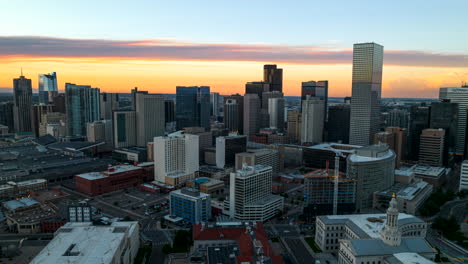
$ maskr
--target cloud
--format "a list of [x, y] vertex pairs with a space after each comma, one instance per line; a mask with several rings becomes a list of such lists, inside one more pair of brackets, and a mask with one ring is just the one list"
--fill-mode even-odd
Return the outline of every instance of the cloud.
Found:
[[[50, 58], [106, 58], [150, 60], [217, 61], [255, 61], [281, 63], [318, 65], [323, 64], [352, 64], [352, 49], [340, 49], [323, 46], [293, 46], [283, 45], [221, 43], [223, 44], [181, 42], [168, 39], [130, 40], [71, 39], [45, 37], [25, 36], [23, 37], [0, 37], [0, 56], [5, 58], [22, 56], [27, 57]], [[443, 54], [418, 51], [385, 50], [384, 63], [390, 65], [429, 67], [468, 67], [468, 54]]]

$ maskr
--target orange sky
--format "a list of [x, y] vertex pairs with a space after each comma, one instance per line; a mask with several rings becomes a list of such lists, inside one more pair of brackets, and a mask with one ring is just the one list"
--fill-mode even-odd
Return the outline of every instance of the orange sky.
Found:
[[[39, 73], [57, 72], [58, 77], [59, 89], [63, 89], [65, 82], [80, 84], [87, 84], [97, 87], [106, 92], [129, 92], [135, 85], [141, 89], [156, 93], [175, 93], [175, 85], [207, 85], [211, 87], [211, 91], [223, 94], [243, 93], [245, 83], [249, 81], [260, 81], [263, 75], [262, 71], [264, 62], [228, 61], [166, 61], [116, 58], [45, 58], [23, 57], [8, 57], [0, 60], [0, 87], [12, 88], [12, 79], [20, 75], [21, 66], [25, 76], [32, 79], [33, 88], [37, 88], [37, 77]], [[384, 66], [383, 81], [383, 97], [438, 97], [438, 88], [445, 86], [459, 86], [463, 77], [468, 81], [468, 74], [465, 68], [443, 67]], [[284, 91], [287, 96], [299, 95], [301, 82], [311, 80], [329, 80], [329, 96], [351, 96], [351, 64], [327, 65], [311, 65], [278, 63], [278, 67], [283, 68]]]

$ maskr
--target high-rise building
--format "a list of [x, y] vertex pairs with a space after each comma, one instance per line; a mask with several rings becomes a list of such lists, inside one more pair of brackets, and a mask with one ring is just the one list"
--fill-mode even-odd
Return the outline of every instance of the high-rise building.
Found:
[[384, 114], [383, 112], [384, 126], [387, 127], [393, 127], [408, 128], [409, 114], [407, 110], [405, 109], [393, 109]]
[[33, 125], [33, 131], [38, 138], [39, 134], [39, 129], [40, 125], [42, 122], [42, 117], [48, 113], [54, 112], [53, 111], [53, 105], [47, 104], [38, 104], [34, 105], [33, 106], [33, 113], [32, 117]]
[[233, 166], [235, 162], [236, 154], [247, 151], [247, 137], [243, 135], [231, 135], [224, 137], [216, 137], [216, 166], [219, 168], [223, 168], [226, 166]]
[[185, 127], [187, 128], [183, 128], [184, 133], [186, 134], [190, 134], [198, 136], [199, 145], [199, 155], [200, 161], [205, 161], [204, 156], [204, 152], [206, 148], [209, 148], [213, 146], [213, 135], [211, 131], [205, 131], [205, 128], [201, 127]]
[[354, 154], [356, 150], [362, 147], [362, 146], [351, 145], [347, 144], [331, 143], [324, 143], [308, 147], [302, 148], [302, 165], [305, 167], [318, 169], [322, 168], [326, 168], [335, 169], [335, 163], [336, 153], [341, 153], [339, 160], [339, 168], [340, 172], [346, 172], [347, 168], [347, 157], [352, 154]]
[[216, 121], [217, 119], [217, 118], [221, 116], [220, 113], [221, 113], [220, 108], [220, 97], [219, 93], [215, 92], [211, 92], [210, 95], [210, 112], [211, 116], [215, 118]]
[[52, 98], [53, 110], [55, 112], [59, 112], [65, 114], [66, 114], [66, 100], [65, 93], [59, 93]]
[[301, 143], [311, 143], [313, 144], [322, 142], [323, 138], [324, 122], [324, 113], [323, 115], [324, 107], [324, 101], [320, 98], [308, 96], [302, 103], [302, 109], [301, 132]]
[[306, 100], [308, 94], [311, 97], [316, 97], [322, 99], [324, 102], [324, 120], [327, 120], [328, 97], [328, 81], [324, 80], [326, 81], [312, 81], [302, 82], [301, 91], [301, 105], [304, 100]]
[[285, 102], [284, 98], [269, 98], [268, 105], [269, 121], [270, 128], [275, 128], [280, 132], [284, 131], [285, 120], [284, 116], [285, 110]]
[[209, 221], [211, 217], [211, 199], [209, 194], [203, 193], [196, 189], [185, 187], [184, 188], [170, 192], [170, 215], [179, 217], [186, 221], [190, 223], [196, 224]]
[[374, 144], [378, 144], [381, 143], [387, 144], [390, 148], [390, 149], [394, 150], [395, 146], [395, 136], [393, 133], [386, 131], [382, 131], [377, 133], [374, 135]]
[[419, 106], [411, 106], [410, 111], [410, 118], [408, 142], [409, 144], [408, 158], [416, 162], [419, 158], [419, 152], [420, 136], [423, 129], [429, 128], [430, 112], [430, 108], [424, 105]]
[[135, 111], [114, 111], [113, 126], [114, 131], [113, 132], [114, 148], [120, 148], [136, 146], [137, 142], [136, 125], [136, 115]]
[[372, 143], [373, 139], [373, 135], [379, 131], [380, 123], [380, 111], [381, 89], [382, 78], [383, 56], [383, 46], [375, 43], [361, 43], [359, 44], [354, 44], [353, 55], [352, 93], [351, 108], [350, 139], [350, 144], [366, 146]]
[[164, 137], [155, 137], [154, 140], [155, 180], [159, 182], [175, 186], [183, 185], [187, 181], [194, 178], [194, 174], [199, 168], [199, 136], [188, 134], [183, 134], [179, 131]]
[[277, 68], [277, 65], [264, 65], [264, 76], [263, 81], [270, 84], [270, 91], [277, 91], [282, 92], [283, 74], [283, 69]]
[[[264, 82], [247, 82], [245, 86], [245, 94], [257, 94], [260, 100], [260, 104], [262, 104], [262, 97], [263, 93], [272, 91], [271, 90], [270, 87], [271, 87], [270, 83]], [[267, 106], [263, 107], [262, 105], [259, 107], [267, 109], [269, 107]]]
[[302, 116], [300, 111], [290, 111], [288, 112], [287, 125], [287, 133], [291, 142], [292, 143], [296, 143], [300, 141], [301, 135], [301, 120]]
[[0, 102], [0, 125], [3, 125], [8, 127], [10, 133], [14, 133], [14, 113], [14, 103], [12, 102]]
[[440, 102], [435, 102], [431, 103], [430, 116], [430, 128], [436, 129], [440, 128], [445, 130], [444, 155], [444, 165], [448, 165], [449, 156], [456, 153], [456, 149], [458, 124], [458, 103], [452, 103], [448, 100], [444, 100]]
[[13, 96], [14, 104], [13, 108], [14, 124], [15, 132], [33, 132], [33, 122], [32, 118], [33, 112], [31, 79], [27, 79], [22, 75], [18, 78], [13, 80]]
[[106, 143], [102, 146], [99, 146], [100, 149], [104, 151], [108, 151], [112, 150], [113, 144], [113, 133], [112, 120], [101, 120], [97, 121], [91, 122], [87, 124], [87, 141], [92, 142], [102, 142]]
[[467, 128], [466, 130], [467, 122], [468, 96], [468, 86], [464, 86], [459, 88], [440, 88], [439, 93], [439, 99], [448, 99], [452, 103], [458, 103], [458, 123], [456, 145], [456, 154], [461, 155], [465, 155], [467, 150], [467, 143], [466, 136]]
[[243, 119], [244, 123], [243, 125], [244, 131], [244, 135], [247, 135], [249, 138], [259, 131], [260, 125], [260, 116], [261, 102], [257, 94], [245, 94], [244, 99]]
[[345, 144], [349, 143], [350, 119], [351, 109], [350, 105], [342, 104], [344, 105], [334, 105], [329, 107], [328, 110], [327, 133], [328, 131], [328, 142], [340, 142]]
[[394, 152], [385, 144], [378, 144], [356, 149], [354, 154], [349, 155], [347, 159], [347, 177], [356, 180], [356, 209], [359, 210], [371, 208], [373, 204], [373, 192], [387, 189], [394, 184], [395, 156]]
[[203, 127], [207, 129], [210, 127], [210, 86], [176, 86], [176, 115], [177, 129], [179, 130], [185, 127]]
[[39, 98], [39, 103], [42, 104], [47, 104], [53, 102], [52, 98], [58, 94], [57, 78], [56, 73], [57, 72], [51, 72], [53, 73], [45, 74], [39, 74], [39, 79], [38, 77], [39, 82], [38, 86]]
[[[326, 169], [318, 169], [304, 175], [304, 213], [306, 217], [313, 217], [319, 215], [333, 214], [333, 207], [335, 182], [334, 171]], [[341, 172], [338, 179], [338, 203], [337, 210], [339, 214], [354, 212], [355, 206], [355, 187], [356, 183], [355, 179], [345, 178]]]
[[240, 133], [241, 135], [243, 132], [243, 115], [244, 99], [242, 95], [236, 94], [238, 95], [224, 96], [224, 119], [225, 127], [231, 131]]
[[281, 92], [277, 91], [269, 91], [267, 92], [263, 92], [261, 95], [261, 100], [262, 100], [261, 104], [261, 108], [267, 110], [268, 112], [269, 106], [269, 99], [272, 98], [283, 98], [284, 96], [285, 95]]
[[137, 145], [142, 147], [146, 146], [148, 142], [152, 141], [154, 137], [163, 136], [165, 132], [165, 116], [164, 112], [165, 108], [165, 100], [163, 96], [158, 94], [136, 93], [135, 96], [135, 102], [137, 141]]
[[70, 83], [65, 83], [66, 108], [68, 131], [68, 136], [86, 136], [86, 124], [100, 119], [100, 92], [99, 88], [92, 88], [88, 85], [78, 85]]
[[102, 120], [111, 120], [113, 115], [112, 114], [113, 111], [119, 110], [119, 94], [117, 93], [105, 93], [105, 92], [100, 94], [100, 116]]
[[419, 163], [433, 166], [442, 167], [444, 158], [444, 148], [445, 138], [446, 134], [444, 129], [424, 129], [421, 134], [420, 141], [419, 159]]
[[[395, 153], [396, 157], [396, 163], [395, 161], [396, 168], [400, 168], [401, 162], [401, 161], [406, 159], [406, 151], [407, 133], [406, 129], [405, 129], [398, 127], [387, 127], [386, 129], [385, 127], [385, 132], [390, 133], [393, 135], [393, 145], [392, 149]], [[375, 142], [376, 144], [379, 142]]]
[[273, 217], [282, 211], [283, 211], [284, 201], [283, 197], [274, 195], [272, 195], [272, 169], [270, 166], [258, 165], [253, 166], [245, 166], [241, 169], [231, 173], [230, 176], [230, 188], [229, 209], [230, 217], [238, 220], [247, 221], [265, 221]]
[[466, 190], [468, 190], [468, 160], [466, 160], [462, 162], [460, 172], [460, 178], [459, 187], [459, 191]]
[[250, 149], [245, 152], [235, 154], [235, 166], [236, 170], [241, 169], [245, 165], [252, 166], [257, 165], [261, 165], [270, 166], [275, 174], [279, 172], [283, 167], [281, 163], [282, 162], [281, 157], [279, 151], [275, 149], [270, 149], [264, 148], [262, 149]]

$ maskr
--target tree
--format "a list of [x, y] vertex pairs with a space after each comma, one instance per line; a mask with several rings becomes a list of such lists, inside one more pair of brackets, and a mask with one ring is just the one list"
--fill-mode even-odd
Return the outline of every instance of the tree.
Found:
[[191, 232], [184, 230], [178, 230], [176, 233], [173, 243], [172, 252], [175, 253], [183, 253], [188, 252], [193, 242]]
[[172, 253], [172, 249], [173, 250], [170, 244], [164, 244], [163, 248], [162, 246], [162, 251], [164, 254], [168, 254]]
[[123, 221], [134, 221], [131, 217], [127, 216], [126, 215], [123, 219]]

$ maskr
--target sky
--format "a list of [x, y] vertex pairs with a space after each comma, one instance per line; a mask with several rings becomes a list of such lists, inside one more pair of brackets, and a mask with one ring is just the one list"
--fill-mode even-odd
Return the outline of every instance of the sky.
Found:
[[63, 89], [65, 83], [88, 84], [107, 92], [128, 92], [134, 87], [156, 93], [174, 93], [176, 85], [209, 85], [212, 91], [223, 94], [244, 93], [245, 82], [262, 80], [262, 64], [273, 63], [283, 69], [283, 88], [285, 95], [299, 95], [301, 82], [312, 80], [329, 80], [329, 96], [351, 96], [352, 47], [354, 43], [375, 42], [384, 46], [383, 97], [437, 97], [439, 87], [460, 86], [463, 81], [468, 82], [468, 20], [464, 19], [468, 5], [467, 0], [357, 1], [276, 0], [236, 1], [157, 1], [153, 0], [127, 1], [106, 0], [54, 1], [0, 0], [0, 88], [12, 88], [12, 78], [19, 76], [22, 67], [25, 76], [33, 80], [33, 88], [37, 88], [37, 76], [42, 73], [57, 72], [59, 88]]

